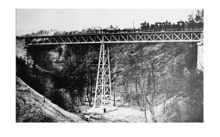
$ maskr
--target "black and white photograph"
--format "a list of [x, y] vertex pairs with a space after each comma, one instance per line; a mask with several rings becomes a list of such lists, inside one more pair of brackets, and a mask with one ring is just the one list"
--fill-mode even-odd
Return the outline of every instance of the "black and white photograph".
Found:
[[204, 70], [203, 60], [204, 32], [204, 14], [205, 10], [201, 8], [177, 9], [60, 9], [21, 9], [15, 9], [16, 19], [16, 88], [16, 123], [204, 123], [204, 80], [203, 76]]

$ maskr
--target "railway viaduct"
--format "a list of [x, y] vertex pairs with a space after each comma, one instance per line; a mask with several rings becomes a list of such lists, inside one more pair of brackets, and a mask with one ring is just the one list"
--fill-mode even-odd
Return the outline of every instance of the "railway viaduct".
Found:
[[86, 34], [65, 35], [55, 36], [45, 36], [23, 37], [16, 37], [17, 41], [24, 42], [26, 46], [49, 45], [68, 45], [81, 44], [100, 44], [100, 50], [98, 67], [96, 83], [95, 97], [93, 106], [92, 111], [96, 111], [96, 109], [101, 108], [110, 108], [113, 106], [112, 101], [113, 103], [111, 88], [110, 66], [109, 51], [109, 47], [104, 44], [119, 43], [154, 43], [177, 42], [193, 42], [197, 43], [198, 47], [197, 58], [197, 69], [203, 69], [203, 31], [176, 31], [174, 32], [155, 32], [121, 33], [108, 33]]

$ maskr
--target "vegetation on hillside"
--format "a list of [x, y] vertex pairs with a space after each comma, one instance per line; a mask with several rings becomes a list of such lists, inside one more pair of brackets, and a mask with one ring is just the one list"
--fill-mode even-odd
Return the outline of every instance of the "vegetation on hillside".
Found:
[[16, 122], [86, 122], [74, 114], [72, 114], [62, 109], [58, 106], [52, 103], [48, 99], [44, 100], [42, 95], [41, 95], [35, 91], [27, 85], [19, 78], [16, 77]]
[[[202, 113], [203, 101], [203, 72], [197, 70], [196, 68], [197, 46], [192, 43], [188, 44], [180, 43], [164, 44], [149, 45], [143, 44], [123, 45], [115, 47], [115, 52], [113, 52], [115, 56], [114, 60], [115, 64], [115, 71], [120, 72], [114, 85], [121, 86], [121, 96], [123, 97], [124, 103], [130, 106], [134, 105], [140, 107], [140, 109], [145, 111], [148, 109], [150, 110], [152, 119], [156, 122], [157, 120], [155, 113], [154, 107], [162, 103], [166, 104], [166, 100], [168, 100], [173, 97], [183, 99], [180, 103], [186, 103], [193, 102], [196, 104], [191, 104], [187, 107], [197, 105], [195, 109], [200, 105], [198, 110], [192, 110], [189, 112], [196, 113], [199, 111]], [[170, 113], [166, 106], [164, 105], [164, 110], [163, 114]], [[178, 109], [171, 113], [177, 113]], [[181, 108], [181, 106], [174, 106], [177, 108]], [[122, 52], [116, 52], [121, 50], [125, 50]], [[178, 105], [178, 103], [176, 102], [172, 104]], [[178, 121], [183, 121], [179, 117]], [[168, 117], [172, 114], [170, 114], [166, 117]], [[184, 99], [188, 98], [187, 100]]]
[[[182, 43], [136, 44], [115, 44], [110, 45], [111, 75], [114, 98], [114, 104], [117, 106], [126, 106], [138, 108], [141, 111], [145, 112], [145, 121], [148, 122], [147, 110], [151, 114], [150, 118], [155, 122], [203, 122], [203, 72], [196, 69], [197, 61], [197, 47], [196, 43]], [[23, 53], [28, 59], [30, 63], [25, 63], [24, 57], [17, 56], [16, 61], [16, 75], [19, 77], [31, 87], [47, 98], [67, 111], [77, 113], [81, 113], [79, 106], [86, 105], [92, 106], [95, 88], [99, 53], [99, 45], [70, 45], [52, 46], [40, 45], [27, 48], [27, 55]], [[189, 16], [189, 20], [203, 21], [203, 11], [198, 11], [196, 16]], [[159, 112], [154, 109], [158, 106], [162, 106]]]

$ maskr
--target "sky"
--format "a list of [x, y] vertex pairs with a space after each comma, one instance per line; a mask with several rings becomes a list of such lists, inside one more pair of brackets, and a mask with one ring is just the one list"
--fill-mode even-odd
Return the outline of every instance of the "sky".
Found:
[[102, 28], [110, 27], [110, 25], [117, 26], [120, 28], [133, 28], [133, 20], [135, 28], [140, 28], [140, 24], [146, 21], [153, 25], [156, 22], [164, 22], [167, 20], [172, 23], [176, 23], [178, 21], [183, 20], [183, 21], [187, 20], [188, 15], [196, 12], [196, 9], [16, 9], [16, 35], [20, 35], [27, 34], [41, 30], [48, 30], [55, 29], [59, 31], [67, 31], [80, 30], [92, 27], [98, 26]]

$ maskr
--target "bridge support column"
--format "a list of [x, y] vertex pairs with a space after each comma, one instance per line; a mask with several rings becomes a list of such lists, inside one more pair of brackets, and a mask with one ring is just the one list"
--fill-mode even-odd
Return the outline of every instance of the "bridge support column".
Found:
[[204, 67], [202, 66], [204, 65], [203, 62], [203, 39], [204, 37], [202, 33], [201, 36], [201, 42], [199, 43], [197, 43], [198, 48], [197, 46], [198, 50], [197, 48], [197, 69], [199, 70], [203, 70]]
[[25, 64], [28, 65], [28, 60], [27, 55], [28, 57], [27, 53], [27, 50], [26, 45], [27, 47], [27, 42], [26, 41], [28, 40], [24, 39], [22, 43], [21, 41], [21, 44], [24, 45], [25, 53]]
[[105, 47], [105, 45], [103, 42], [100, 47], [99, 61], [98, 65], [97, 78], [96, 85], [95, 96], [94, 101], [93, 108], [97, 108], [101, 107], [102, 108], [107, 106], [112, 106], [112, 102], [111, 85], [111, 78], [110, 67], [109, 50], [109, 46]]

